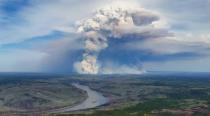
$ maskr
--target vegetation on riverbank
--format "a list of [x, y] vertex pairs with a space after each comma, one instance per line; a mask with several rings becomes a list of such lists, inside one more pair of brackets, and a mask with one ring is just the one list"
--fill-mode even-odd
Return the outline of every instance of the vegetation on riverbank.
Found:
[[210, 91], [210, 79], [208, 76], [196, 75], [130, 75], [111, 75], [99, 76], [85, 75], [81, 76], [75, 75], [68, 77], [54, 77], [46, 78], [46, 76], [33, 78], [0, 78], [0, 108], [2, 112], [9, 111], [18, 108], [23, 109], [28, 111], [40, 109], [47, 113], [46, 109], [66, 106], [67, 105], [72, 105], [84, 99], [86, 94], [72, 86], [71, 83], [78, 83], [89, 86], [92, 89], [101, 93], [110, 99], [110, 104], [93, 109], [89, 109], [82, 111], [72, 112], [68, 112], [64, 114], [57, 114], [60, 116], [72, 116], [70, 115], [83, 116], [155, 116], [209, 116], [210, 114]]
[[8, 78], [1, 77], [0, 80], [0, 112], [23, 111], [29, 112], [32, 111], [43, 111], [56, 108], [73, 105], [84, 100], [86, 98], [86, 94], [85, 92], [78, 89], [71, 85], [71, 83], [67, 85], [60, 82], [56, 79], [54, 78], [50, 78], [50, 79], [45, 77], [39, 78], [40, 77], [34, 78], [26, 77], [16, 78], [6, 77]]
[[86, 111], [88, 112], [76, 112], [77, 115], [102, 116], [147, 116], [184, 116], [188, 115], [193, 116], [210, 116], [209, 102], [210, 104], [210, 79], [208, 76], [196, 75], [184, 75], [186, 76], [178, 75], [179, 76], [173, 75], [167, 75], [161, 76], [157, 75], [147, 76], [128, 75], [126, 76], [117, 76], [102, 78], [93, 77], [87, 78], [79, 78], [78, 81], [89, 86], [93, 89], [99, 91], [111, 99], [111, 103], [109, 105], [96, 109], [91, 110], [92, 112]]

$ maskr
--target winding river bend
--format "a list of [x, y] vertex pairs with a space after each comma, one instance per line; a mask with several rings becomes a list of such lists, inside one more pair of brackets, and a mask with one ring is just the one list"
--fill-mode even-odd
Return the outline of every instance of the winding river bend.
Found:
[[81, 103], [77, 105], [72, 107], [72, 106], [62, 108], [53, 110], [53, 111], [50, 112], [54, 113], [60, 113], [74, 111], [89, 109], [97, 107], [105, 104], [109, 102], [108, 98], [104, 97], [102, 94], [95, 91], [91, 89], [87, 86], [78, 84], [77, 83], [73, 83], [72, 85], [79, 89], [80, 89], [86, 92], [88, 96], [88, 98], [84, 101]]

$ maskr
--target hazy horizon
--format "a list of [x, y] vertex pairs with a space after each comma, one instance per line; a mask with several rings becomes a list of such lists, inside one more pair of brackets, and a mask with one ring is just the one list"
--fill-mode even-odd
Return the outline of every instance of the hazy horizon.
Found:
[[210, 37], [210, 6], [210, 0], [186, 0], [182, 1], [160, 0], [86, 0], [86, 2], [79, 0], [0, 0], [0, 72], [24, 72], [47, 73], [70, 74], [140, 74], [153, 71], [172, 72], [210, 72]]

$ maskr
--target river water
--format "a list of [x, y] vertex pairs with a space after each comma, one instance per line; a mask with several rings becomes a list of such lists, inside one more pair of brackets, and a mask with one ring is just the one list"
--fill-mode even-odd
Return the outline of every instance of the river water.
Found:
[[105, 104], [109, 102], [108, 98], [104, 97], [102, 94], [95, 91], [91, 89], [87, 86], [78, 84], [77, 83], [73, 83], [72, 85], [86, 92], [88, 96], [86, 100], [79, 104], [72, 107], [72, 106], [56, 109], [51, 112], [54, 113], [60, 113], [64, 112], [75, 111], [89, 109], [97, 107]]

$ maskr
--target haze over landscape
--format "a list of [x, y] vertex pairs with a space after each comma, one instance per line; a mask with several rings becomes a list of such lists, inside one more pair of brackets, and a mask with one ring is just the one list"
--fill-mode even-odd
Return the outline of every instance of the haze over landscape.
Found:
[[0, 116], [112, 116], [210, 116], [210, 12], [210, 0], [0, 0]]

